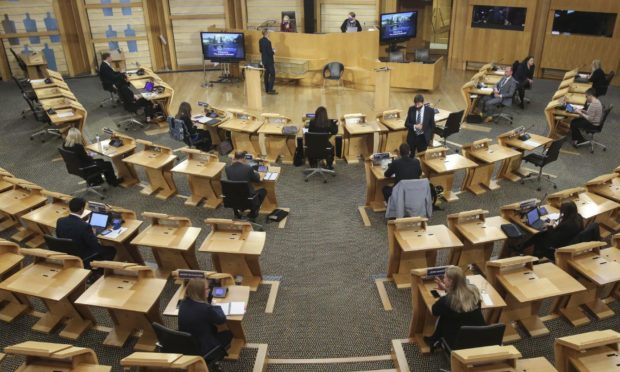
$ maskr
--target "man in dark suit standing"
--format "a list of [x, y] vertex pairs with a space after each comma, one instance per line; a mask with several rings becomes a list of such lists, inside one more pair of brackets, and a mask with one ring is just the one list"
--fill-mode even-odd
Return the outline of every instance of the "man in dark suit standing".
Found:
[[73, 198], [69, 203], [70, 214], [57, 220], [56, 229], [56, 234], [58, 238], [71, 239], [80, 250], [80, 258], [84, 259], [95, 254], [99, 255], [98, 260], [113, 260], [116, 253], [116, 249], [108, 246], [104, 247], [100, 245], [98, 240], [93, 231], [91, 225], [82, 220], [81, 216], [83, 215], [86, 204], [85, 200], [81, 198]]
[[426, 151], [428, 145], [432, 143], [435, 125], [434, 116], [434, 110], [430, 107], [426, 107], [424, 104], [424, 97], [418, 94], [414, 98], [414, 105], [409, 108], [405, 124], [405, 126], [408, 130], [407, 139], [407, 143], [411, 149], [411, 156], [413, 157], [416, 151], [421, 152]]
[[102, 53], [101, 58], [102, 56], [102, 62], [99, 69], [99, 74], [100, 78], [104, 85], [108, 86], [112, 86], [116, 87], [116, 84], [123, 79], [123, 74], [120, 72], [114, 70], [111, 65], [111, 54], [106, 52], [107, 53]]
[[419, 160], [414, 157], [410, 157], [410, 146], [404, 143], [399, 146], [399, 153], [400, 157], [392, 161], [384, 173], [385, 178], [395, 176], [395, 182], [393, 186], [384, 186], [383, 189], [384, 199], [387, 203], [392, 193], [393, 187], [402, 180], [419, 179], [422, 172]]
[[[255, 191], [251, 182], [260, 182], [260, 176], [250, 165], [246, 164], [245, 157], [246, 153], [242, 151], [235, 152], [232, 164], [225, 168], [226, 176], [229, 181], [238, 181], [251, 183], [250, 184], [251, 193], [257, 195], [258, 202], [254, 209], [250, 213], [249, 217], [251, 221], [254, 221], [258, 215], [261, 205], [266, 195], [266, 189], [260, 189]], [[241, 211], [234, 210], [235, 216], [240, 219], [241, 216]]]
[[271, 94], [273, 95], [278, 93], [274, 90], [275, 74], [275, 68], [274, 57], [275, 51], [272, 47], [271, 42], [268, 37], [269, 33], [269, 29], [263, 29], [262, 32], [263, 37], [259, 41], [259, 50], [261, 54], [261, 58], [264, 70], [264, 78], [265, 90], [267, 94]]

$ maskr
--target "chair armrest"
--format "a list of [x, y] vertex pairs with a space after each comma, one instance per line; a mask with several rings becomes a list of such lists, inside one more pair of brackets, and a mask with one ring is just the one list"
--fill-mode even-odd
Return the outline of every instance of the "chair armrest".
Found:
[[96, 163], [88, 166], [79, 168], [81, 172], [83, 172], [87, 174], [90, 173], [94, 173], [95, 171], [99, 172], [100, 171]]

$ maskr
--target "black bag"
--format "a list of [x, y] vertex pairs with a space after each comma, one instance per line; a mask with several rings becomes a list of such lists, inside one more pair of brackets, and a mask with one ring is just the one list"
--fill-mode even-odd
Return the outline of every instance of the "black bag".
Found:
[[290, 214], [286, 211], [281, 209], [275, 209], [272, 213], [267, 216], [267, 220], [270, 221], [275, 222], [279, 222]]
[[513, 239], [519, 239], [523, 237], [524, 235], [520, 228], [516, 225], [511, 223], [509, 224], [503, 224], [500, 226], [502, 231], [505, 233], [508, 238]]
[[233, 149], [231, 142], [228, 140], [222, 140], [218, 146], [218, 150], [220, 155], [224, 156], [230, 153]]
[[475, 115], [469, 114], [471, 115], [467, 115], [465, 122], [467, 123], [471, 123], [475, 124], [482, 123], [483, 121], [482, 117], [479, 115]]
[[293, 161], [294, 166], [301, 166], [305, 163], [304, 158], [303, 144], [303, 140], [302, 138], [298, 138], [296, 149], [294, 157], [294, 163]]

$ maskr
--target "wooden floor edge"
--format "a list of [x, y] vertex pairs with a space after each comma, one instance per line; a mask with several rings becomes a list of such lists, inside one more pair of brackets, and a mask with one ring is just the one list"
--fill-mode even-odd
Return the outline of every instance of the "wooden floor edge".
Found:
[[258, 349], [253, 369], [253, 372], [263, 372], [267, 370], [268, 359], [267, 354], [268, 344], [252, 344], [248, 343], [245, 347]]
[[273, 313], [277, 296], [279, 289], [280, 282], [279, 281], [271, 280], [264, 280], [260, 283], [263, 284], [267, 284], [271, 285], [270, 293], [269, 294], [265, 309], [265, 313], [269, 313], [269, 314]]
[[385, 287], [384, 283], [387, 281], [391, 281], [391, 279], [387, 278], [376, 278], [375, 281], [379, 295], [385, 311], [392, 311], [393, 309], [392, 305], [386, 290]]
[[269, 359], [268, 364], [329, 364], [352, 363], [360, 363], [382, 361], [391, 360], [393, 356], [389, 355], [377, 355], [379, 356], [355, 357], [329, 358], [303, 359]]
[[391, 355], [393, 362], [395, 365], [397, 370], [401, 372], [410, 372], [410, 370], [404, 350], [403, 346], [403, 342], [409, 343], [411, 341], [408, 339], [396, 339], [392, 341], [392, 355]]
[[358, 210], [363, 221], [364, 225], [364, 226], [369, 227], [371, 226], [371, 223], [369, 219], [368, 215], [366, 211], [365, 206], [358, 206]]
[[286, 224], [289, 216], [290, 215], [290, 208], [286, 208], [282, 207], [278, 209], [280, 209], [285, 210], [283, 211], [289, 212], [289, 215], [287, 215], [287, 217], [283, 218], [279, 223], [278, 228], [282, 229], [286, 227]]

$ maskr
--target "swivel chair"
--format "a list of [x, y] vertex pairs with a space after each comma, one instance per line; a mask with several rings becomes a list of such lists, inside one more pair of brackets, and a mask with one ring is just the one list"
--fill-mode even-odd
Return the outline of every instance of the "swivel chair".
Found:
[[583, 142], [577, 145], [579, 147], [589, 145], [590, 147], [590, 153], [594, 153], [595, 146], [599, 146], [606, 152], [606, 146], [601, 143], [594, 140], [594, 134], [602, 132], [605, 122], [610, 112], [613, 108], [613, 105], [609, 105], [609, 107], [603, 110], [603, 115], [600, 122], [599, 126], [585, 129], [586, 134], [590, 136], [589, 140]]
[[611, 71], [607, 74], [606, 79], [606, 84], [603, 86], [599, 87], [599, 88], [596, 92], [596, 96], [599, 97], [606, 95], [609, 86], [615, 75], [615, 71]]
[[105, 98], [104, 100], [100, 101], [100, 107], [104, 107], [104, 104], [111, 102], [113, 108], [116, 108], [116, 103], [119, 99], [115, 96], [117, 95], [117, 90], [115, 86], [111, 83], [106, 81], [100, 76], [100, 78], [103, 90], [109, 93], [109, 97]]
[[126, 102], [121, 99], [121, 103], [125, 111], [131, 115], [124, 116], [120, 121], [116, 123], [117, 127], [126, 130], [138, 128], [145, 128], [147, 124], [135, 119], [135, 118], [140, 110], [140, 108], [131, 102]]
[[308, 132], [304, 134], [304, 154], [308, 160], [316, 161], [316, 165], [311, 165], [311, 167], [304, 170], [304, 173], [307, 174], [304, 180], [307, 182], [314, 175], [319, 174], [322, 178], [324, 183], [327, 183], [327, 179], [326, 174], [330, 174], [335, 177], [336, 174], [334, 170], [321, 167], [321, 161], [334, 156], [334, 147], [329, 140], [332, 134], [328, 133], [314, 133]]
[[71, 195], [75, 195], [90, 192], [98, 196], [103, 200], [106, 197], [100, 192], [105, 192], [105, 188], [100, 185], [104, 182], [102, 177], [103, 171], [95, 164], [82, 168], [80, 158], [73, 152], [65, 149], [59, 146], [58, 150], [65, 163], [68, 173], [79, 177], [86, 181], [86, 187], [76, 191]]
[[[33, 114], [36, 120], [45, 124], [44, 127], [36, 131], [30, 135], [30, 140], [34, 140], [35, 137], [47, 135], [51, 135], [62, 139], [62, 133], [61, 129], [55, 126], [50, 120], [48, 115], [45, 111], [40, 103], [34, 99], [33, 100], [25, 91], [22, 96], [29, 106], [30, 110]], [[41, 142], [45, 142], [45, 137], [41, 138]]]
[[245, 211], [260, 208], [258, 196], [257, 194], [252, 192], [250, 183], [243, 181], [239, 181], [221, 180], [223, 203], [225, 208], [229, 208], [233, 209], [235, 218], [239, 219], [243, 218], [243, 214]]
[[442, 127], [438, 126], [435, 126], [434, 133], [440, 136], [443, 140], [443, 146], [447, 148], [447, 138], [451, 135], [459, 132], [464, 113], [464, 110], [460, 110], [462, 111], [450, 113], [446, 121], [446, 125]]
[[91, 270], [91, 261], [100, 259], [99, 253], [95, 253], [90, 255], [84, 255], [82, 249], [76, 245], [76, 244], [72, 239], [68, 239], [60, 238], [45, 234], [43, 237], [49, 250], [79, 257], [81, 258], [85, 269]]
[[[548, 149], [547, 149], [541, 154], [532, 153], [525, 156], [522, 160], [533, 164], [537, 167], [539, 167], [539, 171], [536, 177], [538, 186], [536, 190], [540, 191], [541, 187], [540, 183], [543, 178], [549, 182], [554, 187], [552, 188], [557, 189], [557, 185], [552, 181], [550, 175], [543, 175], [542, 173], [545, 166], [557, 160], [562, 146], [566, 138], [565, 136], [552, 142]], [[534, 172], [521, 179], [521, 184], [524, 184], [525, 180], [533, 179]]]
[[332, 62], [325, 65], [322, 72], [323, 78], [323, 88], [325, 88], [325, 84], [327, 80], [337, 81], [340, 88], [343, 86], [342, 80], [342, 76], [344, 72], [344, 65], [339, 62]]

